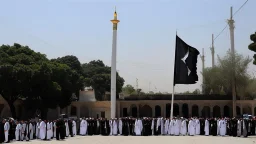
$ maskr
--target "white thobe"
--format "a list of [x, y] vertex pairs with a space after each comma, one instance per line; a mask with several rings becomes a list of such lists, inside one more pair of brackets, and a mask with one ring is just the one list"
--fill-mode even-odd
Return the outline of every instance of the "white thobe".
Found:
[[21, 124], [17, 124], [16, 127], [15, 133], [15, 137], [16, 141], [19, 141], [20, 140], [21, 130]]
[[117, 135], [117, 130], [118, 132], [117, 126], [117, 122], [118, 121], [114, 120], [112, 122], [112, 133], [113, 135]]
[[36, 124], [36, 138], [41, 138], [39, 137], [40, 131], [40, 123], [38, 121]]
[[39, 128], [40, 128], [39, 132], [39, 136], [41, 140], [44, 140], [46, 137], [46, 124], [43, 120], [40, 124]]
[[74, 136], [75, 136], [77, 132], [76, 127], [76, 122], [74, 121], [72, 121], [72, 131]]
[[219, 131], [220, 136], [225, 136], [226, 134], [226, 121], [224, 120], [220, 120], [219, 123], [219, 129], [220, 133]]
[[47, 123], [47, 134], [46, 139], [49, 140], [51, 139], [51, 129], [52, 131], [50, 123], [48, 121]]
[[209, 134], [209, 122], [206, 118], [205, 122], [204, 131], [206, 136], [210, 135]]
[[170, 120], [169, 129], [169, 133], [170, 135], [174, 135], [175, 133], [175, 120]]
[[164, 128], [165, 126], [164, 130], [165, 134], [168, 134], [169, 124], [169, 119], [166, 119], [165, 122]]
[[194, 120], [190, 120], [188, 126], [189, 135], [192, 136], [194, 136], [196, 131], [195, 128], [195, 121]]
[[135, 134], [139, 136], [139, 134], [140, 136], [143, 128], [142, 121], [140, 120], [136, 120], [135, 123]]
[[56, 135], [56, 122], [54, 122], [53, 125], [53, 136], [55, 139]]
[[179, 122], [176, 118], [176, 120], [174, 120], [174, 135], [178, 136], [180, 133]]
[[154, 119], [152, 119], [151, 126], [152, 135], [154, 135]]
[[196, 124], [196, 128], [195, 126], [196, 130], [196, 135], [200, 135], [200, 123], [199, 119], [197, 119], [195, 120]]
[[86, 136], [87, 130], [87, 121], [86, 120], [82, 120], [80, 124], [80, 135], [84, 136], [85, 134]]
[[33, 132], [33, 127], [32, 123], [29, 123], [29, 128], [30, 134], [29, 139], [32, 140], [33, 138], [34, 130]]
[[241, 135], [242, 125], [242, 121], [238, 120], [237, 123], [237, 136], [240, 137]]
[[165, 128], [164, 124], [164, 120], [165, 119], [161, 118], [161, 124], [160, 122], [161, 126], [161, 134], [164, 135], [165, 133], [165, 129], [163, 128]]
[[51, 138], [53, 138], [53, 122], [50, 122], [50, 129], [51, 127], [50, 134]]
[[113, 135], [113, 120], [109, 120], [110, 133], [109, 135], [111, 135], [109, 136]]
[[9, 122], [5, 122], [4, 127], [5, 143], [6, 142], [8, 141], [9, 131], [10, 125], [9, 127]]
[[219, 121], [221, 120], [217, 120], [217, 135], [221, 134], [220, 133], [219, 126], [220, 128], [219, 124]]
[[65, 122], [66, 133], [66, 137], [69, 137], [69, 129], [68, 122]]
[[122, 121], [123, 120], [119, 119], [118, 126], [119, 130], [119, 134], [122, 135]]
[[184, 136], [185, 135], [187, 134], [187, 127], [186, 120], [182, 120], [181, 124], [180, 133], [180, 134]]

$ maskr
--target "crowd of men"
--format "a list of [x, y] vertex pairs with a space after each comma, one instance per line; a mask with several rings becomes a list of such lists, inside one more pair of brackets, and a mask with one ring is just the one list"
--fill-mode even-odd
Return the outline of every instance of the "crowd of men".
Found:
[[137, 118], [125, 117], [127, 118], [111, 119], [110, 120], [103, 118], [96, 119], [92, 118], [84, 118], [76, 120], [72, 119], [66, 120], [62, 119], [54, 120], [55, 121], [40, 120], [36, 122], [34, 121], [16, 121], [12, 119], [3, 119], [0, 125], [0, 143], [4, 142], [6, 143], [12, 141], [29, 141], [34, 139], [49, 140], [53, 139], [60, 140], [78, 135], [85, 136], [100, 135], [107, 136], [111, 135], [115, 136], [120, 135], [126, 136], [130, 135], [137, 136], [166, 135], [179, 136], [183, 136], [187, 135], [192, 136], [196, 135], [215, 136], [222, 136], [245, 137], [256, 134], [256, 120], [252, 119], [220, 118], [216, 118], [206, 119], [193, 117], [188, 119], [182, 118], [175, 118], [171, 119], [165, 118]]

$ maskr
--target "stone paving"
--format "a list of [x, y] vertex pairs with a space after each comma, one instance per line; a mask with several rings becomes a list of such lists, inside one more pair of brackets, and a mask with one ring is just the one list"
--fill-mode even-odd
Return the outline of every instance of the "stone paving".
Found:
[[146, 136], [148, 137], [140, 136], [77, 136], [75, 137], [66, 139], [63, 141], [55, 141], [57, 140], [46, 141], [34, 140], [29, 142], [23, 141], [25, 142], [12, 142], [15, 143], [26, 143], [43, 144], [47, 143], [52, 144], [80, 144], [84, 143], [91, 144], [160, 144], [158, 143], [165, 144], [216, 144], [256, 144], [256, 137], [252, 136], [247, 138], [232, 137], [208, 136]]

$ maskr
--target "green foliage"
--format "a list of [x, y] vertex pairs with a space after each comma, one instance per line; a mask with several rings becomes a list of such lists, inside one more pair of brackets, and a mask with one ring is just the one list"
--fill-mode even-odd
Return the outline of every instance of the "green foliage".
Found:
[[[250, 35], [251, 42], [252, 41], [254, 42], [252, 43], [248, 46], [249, 50], [256, 52], [256, 31], [255, 33]], [[253, 62], [256, 66], [256, 54], [254, 54], [254, 55], [253, 59], [254, 57], [254, 62]]]
[[251, 78], [247, 71], [249, 64], [252, 60], [248, 57], [243, 57], [243, 56], [236, 53], [234, 54], [236, 55], [232, 55], [231, 51], [228, 51], [226, 55], [222, 58], [218, 57], [218, 63], [215, 67], [211, 68], [207, 68], [205, 69], [203, 74], [204, 78], [205, 93], [208, 94], [212, 92], [212, 94], [219, 94], [223, 95], [227, 94], [231, 95], [232, 93], [232, 88], [231, 84], [233, 76], [234, 75], [235, 80], [235, 84], [237, 95], [240, 99], [247, 99], [246, 97], [248, 96], [247, 93], [252, 93], [252, 91], [247, 91], [247, 87], [251, 84], [250, 83]]
[[[77, 57], [70, 55], [51, 60], [47, 59], [46, 55], [31, 50], [28, 46], [24, 46], [15, 43], [13, 46], [5, 45], [0, 46], [0, 93], [4, 99], [8, 102], [11, 111], [14, 118], [16, 118], [16, 113], [14, 103], [17, 99], [25, 99], [26, 108], [35, 112], [36, 109], [41, 109], [41, 112], [46, 114], [46, 110], [49, 108], [55, 108], [59, 105], [62, 109], [67, 106], [72, 102], [74, 93], [78, 98], [79, 91], [84, 89], [85, 86], [93, 86], [97, 100], [103, 100], [106, 91], [110, 91], [111, 75], [111, 68], [107, 66], [100, 60], [90, 62], [85, 64], [81, 64]], [[121, 91], [125, 80], [117, 74], [117, 97]]]
[[[111, 84], [111, 67], [106, 66], [101, 60], [95, 60], [88, 63], [82, 64], [82, 68], [85, 79], [86, 86], [92, 86], [95, 92], [95, 98], [100, 101], [104, 100], [104, 96], [106, 91], [110, 92]], [[117, 72], [116, 91], [116, 97], [119, 98], [119, 94], [122, 90], [122, 88], [124, 84], [124, 80], [122, 77], [121, 78]]]
[[136, 92], [135, 88], [131, 85], [127, 84], [129, 85], [126, 85], [126, 86], [122, 88], [122, 93], [129, 95], [132, 94], [136, 94]]

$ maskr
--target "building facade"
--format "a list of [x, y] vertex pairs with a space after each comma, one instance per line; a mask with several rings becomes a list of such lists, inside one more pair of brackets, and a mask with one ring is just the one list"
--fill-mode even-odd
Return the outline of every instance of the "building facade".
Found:
[[[204, 117], [229, 117], [233, 116], [232, 111], [232, 101], [231, 97], [225, 96], [204, 96], [200, 95], [198, 96], [191, 95], [187, 96], [175, 96], [174, 105], [174, 110], [173, 112], [174, 116], [191, 117], [191, 116]], [[110, 114], [111, 110], [110, 105], [110, 101], [96, 101], [93, 90], [88, 90], [86, 91], [81, 91], [79, 96], [79, 100], [73, 102], [67, 107], [63, 109], [58, 108], [54, 109], [49, 109], [47, 115], [47, 119], [56, 119], [59, 115], [64, 113], [69, 115], [69, 116], [78, 118], [85, 117], [101, 117], [110, 118]], [[171, 99], [164, 99], [160, 100], [152, 98], [145, 98], [142, 97], [138, 98], [134, 98], [118, 100], [116, 104], [116, 111], [117, 117], [125, 117], [129, 116], [138, 117], [170, 117], [171, 103]], [[236, 100], [236, 115], [247, 114], [256, 115], [256, 100]], [[10, 117], [11, 115], [10, 109], [6, 101], [0, 96], [0, 117]], [[21, 118], [27, 112], [25, 112], [22, 100], [17, 100], [14, 104], [16, 109], [16, 113], [17, 117]], [[166, 98], [171, 96], [165, 95]]]

